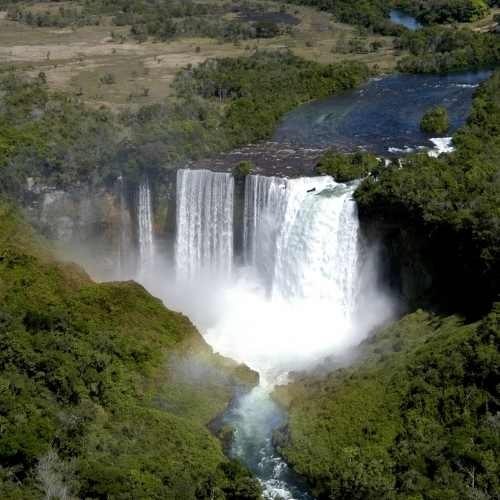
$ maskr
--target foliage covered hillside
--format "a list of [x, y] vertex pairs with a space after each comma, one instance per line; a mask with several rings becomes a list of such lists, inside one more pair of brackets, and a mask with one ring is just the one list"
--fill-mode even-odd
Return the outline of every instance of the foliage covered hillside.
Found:
[[226, 460], [219, 444], [205, 426], [226, 407], [237, 385], [251, 386], [257, 382], [255, 373], [213, 354], [186, 317], [166, 310], [160, 302], [135, 283], [94, 284], [77, 266], [57, 263], [34, 240], [29, 229], [9, 206], [1, 204], [0, 212], [0, 498], [22, 500], [48, 498], [130, 499], [258, 498], [259, 486], [240, 465]]
[[496, 72], [476, 93], [468, 122], [454, 137], [455, 153], [431, 159], [425, 153], [406, 157], [401, 168], [396, 165], [379, 171], [378, 175], [367, 178], [360, 186], [355, 194], [361, 217], [368, 223], [378, 221], [407, 236], [412, 233], [423, 243], [420, 258], [426, 261], [434, 276], [431, 302], [477, 315], [485, 312], [498, 297], [500, 275], [500, 72]]
[[492, 499], [500, 496], [500, 398], [498, 382], [500, 378], [500, 303], [480, 323], [465, 325], [456, 317], [441, 318], [422, 311], [409, 315], [362, 344], [360, 358], [352, 367], [337, 370], [324, 377], [306, 377], [276, 391], [278, 399], [289, 408], [289, 422], [286, 431], [277, 439], [280, 450], [288, 461], [307, 478], [319, 499], [463, 499]]

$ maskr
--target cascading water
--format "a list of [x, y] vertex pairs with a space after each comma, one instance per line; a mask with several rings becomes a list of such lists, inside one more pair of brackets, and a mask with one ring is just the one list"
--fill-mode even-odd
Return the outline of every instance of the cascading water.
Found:
[[330, 177], [296, 179], [292, 180], [256, 175], [247, 177], [245, 193], [244, 238], [245, 264], [256, 269], [261, 279], [270, 284], [271, 295], [289, 298], [339, 299], [343, 302], [342, 307], [347, 312], [351, 311], [354, 299], [358, 253], [358, 233], [359, 227], [355, 204], [352, 198], [353, 186], [349, 187], [342, 184], [335, 184]]
[[153, 269], [154, 263], [154, 252], [153, 221], [150, 189], [148, 180], [144, 180], [139, 186], [137, 215], [138, 219], [138, 239], [139, 261], [139, 275], [142, 277]]
[[356, 206], [351, 197], [356, 185], [337, 184], [329, 177], [315, 177], [290, 180], [257, 176], [249, 176], [246, 187], [244, 244], [247, 272], [236, 285], [226, 290], [224, 312], [216, 326], [206, 331], [207, 340], [220, 352], [248, 364], [262, 373], [284, 371], [306, 366], [322, 355], [353, 343], [352, 314], [356, 298], [359, 251], [358, 235], [359, 229]]
[[177, 229], [175, 255], [176, 271], [179, 280], [189, 281], [204, 276], [223, 278], [228, 278], [231, 273], [233, 260], [233, 210], [234, 180], [231, 174], [217, 173], [206, 170], [179, 170], [177, 176]]
[[119, 252], [119, 257], [117, 275], [120, 279], [124, 279], [125, 277], [129, 277], [131, 266], [131, 257], [133, 245], [132, 239], [130, 215], [128, 210], [125, 191], [125, 183], [123, 177], [119, 177], [120, 204], [120, 229]]
[[206, 339], [220, 352], [248, 364], [261, 373], [262, 385], [241, 398], [238, 405], [226, 415], [225, 421], [236, 428], [232, 454], [246, 463], [261, 481], [266, 499], [305, 500], [312, 498], [272, 446], [272, 431], [284, 423], [284, 416], [271, 398], [269, 392], [278, 376], [294, 368], [302, 367], [353, 342], [353, 314], [358, 282], [359, 228], [356, 206], [352, 198], [355, 185], [336, 184], [331, 177], [302, 178], [290, 180], [276, 177], [248, 176], [246, 180], [244, 224], [244, 258], [247, 268], [246, 276], [227, 292], [223, 315], [215, 326], [207, 330]]
[[244, 260], [246, 265], [256, 270], [270, 292], [274, 270], [276, 251], [276, 242], [280, 232], [287, 204], [287, 180], [283, 178], [251, 175], [246, 177], [245, 186], [244, 217]]

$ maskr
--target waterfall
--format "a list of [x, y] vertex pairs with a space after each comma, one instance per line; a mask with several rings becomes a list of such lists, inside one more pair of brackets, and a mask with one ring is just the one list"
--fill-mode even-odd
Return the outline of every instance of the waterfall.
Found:
[[233, 268], [233, 240], [234, 180], [230, 174], [198, 170], [179, 170], [177, 174], [177, 226], [175, 256], [175, 271], [177, 280], [169, 302], [190, 316], [212, 346], [224, 355], [245, 363], [263, 374], [276, 373], [308, 365], [323, 356], [354, 344], [360, 339], [354, 321], [355, 306], [357, 302], [360, 264], [359, 223], [353, 195], [355, 184], [339, 184], [329, 176], [290, 179], [252, 175], [246, 177], [243, 213], [243, 247], [244, 267]]
[[138, 236], [139, 258], [139, 273], [143, 274], [153, 269], [154, 253], [153, 222], [151, 200], [150, 186], [148, 180], [144, 180], [139, 186], [137, 215], [138, 217]]
[[272, 284], [272, 277], [274, 272], [275, 254], [277, 238], [281, 229], [287, 204], [287, 180], [283, 178], [252, 175], [246, 177], [245, 186], [244, 217], [244, 256], [245, 264], [256, 269], [269, 291]]
[[355, 332], [354, 315], [358, 287], [359, 249], [359, 225], [355, 203], [352, 196], [356, 185], [335, 183], [329, 176], [292, 179], [256, 176], [248, 176], [246, 180], [244, 214], [244, 252], [245, 268], [233, 285], [221, 291], [220, 317], [205, 332], [206, 339], [220, 353], [247, 364], [260, 372], [262, 376], [272, 378], [278, 373], [306, 366], [325, 355], [342, 349], [360, 340]]
[[131, 269], [131, 252], [133, 248], [132, 239], [130, 214], [128, 209], [125, 190], [126, 186], [123, 177], [119, 177], [120, 204], [120, 224], [119, 247], [119, 258], [118, 279], [124, 279], [129, 276]]
[[233, 256], [233, 210], [234, 180], [231, 174], [211, 172], [207, 170], [179, 170], [177, 174], [177, 226], [175, 258], [177, 277], [182, 280], [192, 280], [204, 275], [213, 277], [227, 278], [231, 275]]
[[224, 417], [224, 422], [234, 427], [234, 439], [229, 453], [242, 461], [256, 474], [263, 488], [263, 497], [267, 499], [308, 500], [312, 498], [307, 489], [274, 449], [272, 439], [273, 431], [284, 424], [284, 417], [270, 396], [270, 390], [292, 370], [306, 369], [326, 356], [337, 353], [359, 341], [354, 324], [354, 308], [357, 297], [359, 258], [359, 223], [353, 195], [355, 184], [338, 184], [328, 176], [293, 179], [252, 175], [246, 177], [243, 210], [243, 266], [233, 269], [233, 211], [241, 206], [234, 202], [234, 181], [231, 175], [200, 170], [180, 170], [177, 174], [177, 223], [175, 264], [177, 279], [169, 301], [193, 320], [214, 350], [260, 372], [261, 385], [239, 398]]
[[329, 177], [302, 178], [289, 180], [275, 177], [249, 176], [246, 181], [245, 206], [244, 250], [246, 265], [253, 266], [273, 297], [294, 300], [328, 301], [335, 304], [339, 313], [345, 316], [350, 314], [354, 306], [358, 260], [358, 238], [359, 226], [355, 203], [351, 197], [355, 187], [336, 183]]

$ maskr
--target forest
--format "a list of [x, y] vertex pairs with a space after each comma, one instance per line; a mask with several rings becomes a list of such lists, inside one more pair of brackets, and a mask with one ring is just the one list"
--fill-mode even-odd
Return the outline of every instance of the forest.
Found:
[[309, 480], [314, 494], [320, 499], [387, 499], [420, 498], [440, 500], [444, 498], [495, 498], [499, 490], [498, 382], [500, 361], [500, 311], [498, 305], [479, 323], [464, 324], [462, 319], [454, 316], [444, 317], [419, 310], [386, 328], [362, 344], [354, 366], [335, 369], [335, 360], [329, 375], [298, 377], [294, 383], [275, 389], [276, 396], [288, 409], [290, 415], [287, 427], [275, 436], [277, 446], [291, 464]]
[[398, 61], [398, 68], [401, 72], [414, 73], [433, 73], [444, 74], [450, 72], [475, 70], [475, 69], [496, 67], [500, 61], [500, 37], [493, 33], [478, 33], [465, 28], [453, 28], [431, 27], [411, 32], [404, 33], [396, 42], [396, 48], [409, 51], [409, 55]]

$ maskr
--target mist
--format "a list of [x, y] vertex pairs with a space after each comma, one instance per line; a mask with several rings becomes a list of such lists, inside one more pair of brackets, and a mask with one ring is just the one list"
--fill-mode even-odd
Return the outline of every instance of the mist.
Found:
[[[378, 249], [362, 241], [356, 207], [351, 195], [357, 185], [336, 184], [329, 176], [290, 180], [252, 175], [245, 194], [245, 239], [243, 264], [234, 264], [232, 244], [232, 194], [232, 176], [204, 171], [192, 171], [189, 176], [181, 173], [181, 179], [189, 184], [182, 186], [178, 193], [186, 193], [197, 203], [185, 203], [178, 215], [176, 242], [170, 257], [149, 248], [158, 244], [147, 237], [140, 239], [148, 242], [147, 255], [136, 277], [149, 291], [163, 300], [167, 307], [184, 313], [191, 319], [214, 350], [259, 372], [264, 385], [272, 385], [289, 372], [311, 369], [324, 358], [349, 352], [380, 325], [388, 321], [396, 310], [395, 303], [381, 281]], [[223, 241], [207, 246], [206, 240], [223, 233]], [[142, 207], [142, 227], [151, 227]], [[216, 205], [218, 195], [223, 197], [222, 209]]]

